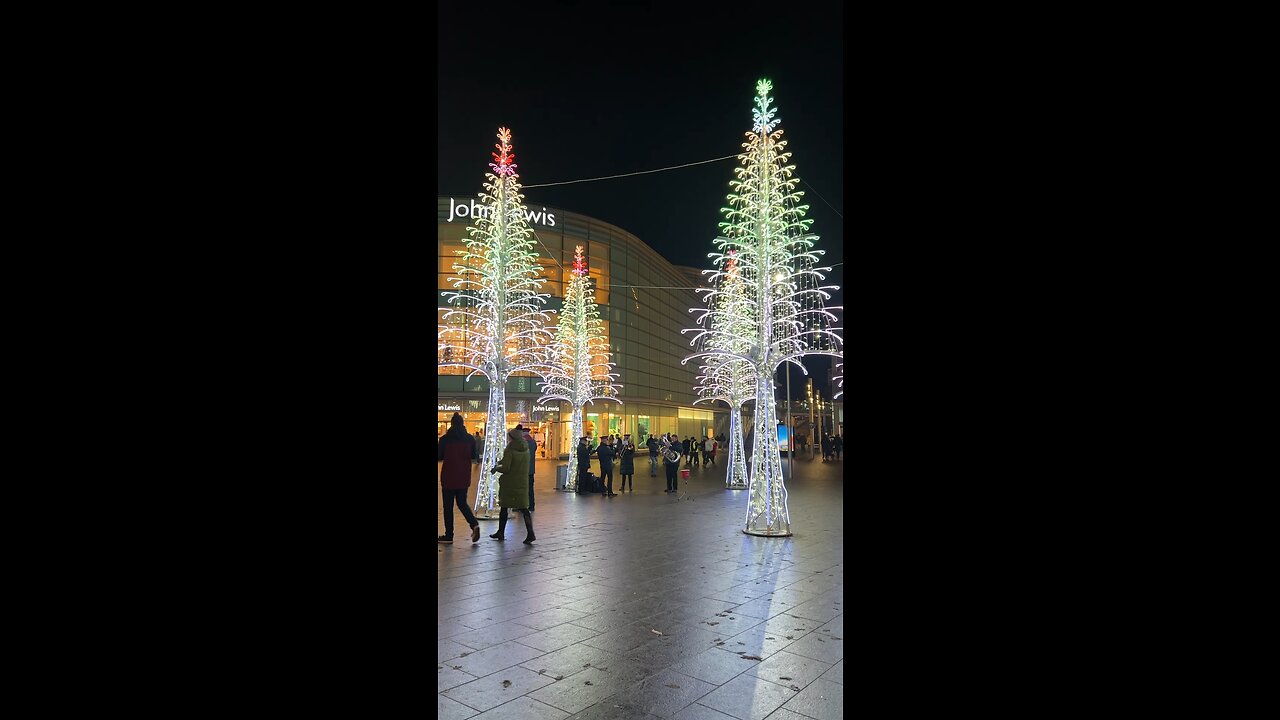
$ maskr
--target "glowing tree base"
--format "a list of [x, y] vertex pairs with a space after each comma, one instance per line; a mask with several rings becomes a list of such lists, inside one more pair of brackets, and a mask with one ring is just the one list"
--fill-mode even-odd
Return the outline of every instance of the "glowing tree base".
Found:
[[726, 489], [746, 489], [748, 485], [748, 475], [742, 431], [742, 415], [740, 407], [733, 407], [730, 412], [729, 452], [726, 467]]
[[481, 462], [476, 501], [473, 511], [478, 520], [497, 520], [501, 509], [498, 502], [501, 473], [490, 472], [498, 463], [507, 445], [506, 415], [504, 385], [490, 384], [484, 448]]
[[570, 423], [570, 436], [571, 448], [569, 456], [568, 475], [564, 489], [565, 492], [576, 492], [578, 488], [577, 481], [577, 469], [579, 441], [583, 433], [583, 407], [575, 407], [572, 412]]
[[779, 447], [778, 442], [774, 385], [773, 378], [771, 374], [758, 379], [757, 388], [754, 441], [749, 491], [749, 503], [744, 534], [769, 537], [783, 537], [792, 535]]

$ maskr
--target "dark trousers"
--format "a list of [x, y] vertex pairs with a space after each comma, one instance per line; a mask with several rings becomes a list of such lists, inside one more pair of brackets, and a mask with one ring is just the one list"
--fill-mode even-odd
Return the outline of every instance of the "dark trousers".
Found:
[[533, 474], [529, 474], [529, 495], [530, 501], [529, 506], [529, 510], [532, 511], [534, 510], [534, 478]]
[[710, 452], [704, 450], [704, 464], [709, 464], [714, 465], [714, 453]]
[[601, 480], [607, 494], [611, 494], [612, 492], [613, 469], [612, 464], [602, 464], [601, 471]]
[[679, 463], [664, 463], [666, 472], [667, 491], [677, 491], [677, 473], [679, 469]]
[[580, 489], [583, 483], [586, 479], [587, 475], [589, 471], [589, 466], [582, 466], [580, 465], [578, 469], [578, 485]]
[[453, 504], [456, 503], [469, 527], [475, 527], [478, 523], [470, 508], [467, 499], [468, 488], [452, 489], [442, 488], [442, 494], [444, 510], [445, 537], [453, 538], [454, 520], [454, 513]]
[[634, 490], [633, 478], [633, 474], [622, 474], [621, 477], [620, 490], [624, 491], [627, 489], [629, 481], [631, 484], [631, 489]]
[[[508, 519], [508, 509], [502, 506], [499, 516], [499, 528], [497, 532], [497, 537], [505, 537], [505, 529]], [[522, 508], [516, 508], [515, 512], [520, 513], [524, 520], [526, 528], [527, 537], [533, 536], [533, 531], [531, 523], [531, 515], [528, 509]]]

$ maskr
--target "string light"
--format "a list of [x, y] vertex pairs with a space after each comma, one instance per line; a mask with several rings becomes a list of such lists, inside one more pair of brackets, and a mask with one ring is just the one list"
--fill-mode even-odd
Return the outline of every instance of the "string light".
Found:
[[758, 81], [752, 129], [748, 134], [725, 209], [721, 236], [714, 240], [721, 252], [710, 255], [717, 270], [707, 272], [717, 281], [732, 271], [741, 277], [745, 298], [732, 301], [733, 284], [728, 278], [707, 292], [698, 327], [683, 332], [695, 333], [690, 343], [696, 351], [681, 362], [699, 359], [706, 373], [725, 372], [736, 363], [746, 364], [754, 388], [755, 412], [745, 533], [764, 536], [790, 536], [792, 532], [778, 441], [775, 372], [785, 363], [797, 364], [808, 375], [799, 358], [813, 354], [839, 355], [840, 338], [832, 329], [837, 318], [819, 303], [838, 287], [818, 285], [830, 268], [815, 267], [822, 251], [812, 248], [819, 237], [808, 231], [813, 221], [804, 217], [810, 206], [798, 204], [804, 193], [795, 189], [794, 166], [786, 165], [790, 156], [770, 99], [771, 82]]
[[542, 386], [543, 396], [537, 401], [561, 400], [569, 403], [572, 409], [570, 425], [571, 447], [569, 461], [570, 474], [565, 490], [571, 492], [577, 489], [576, 467], [579, 439], [582, 435], [584, 406], [597, 400], [612, 400], [621, 404], [617, 397], [620, 391], [610, 358], [609, 346], [590, 283], [582, 246], [577, 244], [570, 281], [567, 286], [554, 341], [547, 349], [545, 360], [546, 374]]
[[[475, 506], [476, 518], [498, 518], [497, 501], [501, 474], [490, 473], [506, 445], [506, 382], [515, 372], [545, 373], [545, 349], [550, 339], [547, 313], [539, 309], [550, 295], [538, 292], [544, 282], [538, 265], [513, 154], [510, 129], [499, 127], [497, 150], [479, 197], [483, 204], [476, 214], [449, 280], [456, 290], [443, 293], [452, 307], [444, 314], [438, 335], [441, 348], [440, 367], [461, 367], [471, 370], [466, 379], [479, 375], [489, 380], [489, 393], [480, 481]], [[513, 479], [525, 484], [526, 477]]]
[[[748, 480], [742, 426], [742, 406], [755, 395], [754, 378], [750, 362], [713, 353], [703, 358], [695, 389], [698, 399], [693, 403], [721, 401], [730, 407], [730, 423], [728, 439], [728, 460], [726, 464], [726, 487], [733, 489], [747, 488]], [[703, 347], [734, 355], [746, 355], [750, 350], [749, 340], [754, 327], [754, 309], [737, 266], [736, 251], [731, 249], [723, 257], [720, 272], [706, 271], [718, 284], [718, 291], [708, 297], [708, 304], [715, 302], [717, 312], [713, 316], [707, 311], [697, 320], [709, 327], [715, 322], [714, 331], [703, 338]]]

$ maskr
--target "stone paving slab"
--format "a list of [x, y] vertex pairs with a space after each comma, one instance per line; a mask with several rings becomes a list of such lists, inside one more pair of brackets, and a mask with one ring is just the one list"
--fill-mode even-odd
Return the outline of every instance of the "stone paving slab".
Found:
[[[793, 538], [763, 538], [742, 534], [747, 492], [723, 489], [723, 468], [694, 468], [681, 500], [663, 492], [665, 479], [636, 474], [636, 490], [613, 497], [569, 494], [554, 491], [555, 462], [539, 460], [533, 526], [539, 540], [525, 546], [523, 521], [511, 520], [503, 544], [486, 537], [497, 530], [497, 522], [481, 520], [482, 540], [473, 544], [460, 513], [454, 510], [455, 541], [437, 544], [438, 627], [438, 716], [466, 720], [497, 718], [645, 720], [822, 720], [843, 714], [843, 463], [810, 462], [800, 457], [788, 486]], [[437, 490], [437, 534], [444, 532]], [[468, 498], [475, 503], [475, 481]]]

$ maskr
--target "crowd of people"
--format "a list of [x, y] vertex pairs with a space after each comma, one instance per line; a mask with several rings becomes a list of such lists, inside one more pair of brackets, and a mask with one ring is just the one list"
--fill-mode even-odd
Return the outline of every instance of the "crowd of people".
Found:
[[[481, 462], [484, 440], [480, 433], [468, 434], [461, 414], [453, 413], [448, 431], [438, 440], [438, 460], [442, 461], [441, 480], [445, 533], [437, 537], [439, 542], [452, 543], [455, 505], [468, 523], [473, 544], [480, 539], [479, 523], [470, 509], [467, 495], [471, 480], [471, 464]], [[531, 521], [535, 501], [534, 479], [537, 442], [522, 424], [508, 431], [506, 445], [497, 464], [489, 473], [502, 472], [504, 477], [528, 477], [528, 483], [503, 482], [499, 484], [498, 502], [501, 506], [498, 531], [488, 537], [504, 542], [509, 510], [522, 516], [527, 533], [524, 543], [529, 545], [536, 540]], [[606, 497], [616, 497], [613, 487], [615, 460], [620, 478], [619, 490], [624, 493], [629, 489], [634, 492], [634, 456], [639, 451], [630, 434], [611, 434], [596, 443], [590, 436], [581, 436], [577, 449], [577, 481], [582, 488], [593, 479], [590, 470], [591, 455], [596, 455], [600, 468], [600, 493]], [[649, 453], [651, 477], [656, 477], [659, 460], [665, 468], [666, 493], [678, 492], [678, 473], [682, 458], [685, 468], [716, 466], [715, 460], [725, 439], [723, 435], [681, 438], [674, 432], [650, 437], [644, 444]], [[820, 442], [824, 462], [840, 460], [844, 442], [840, 435], [824, 434]]]

